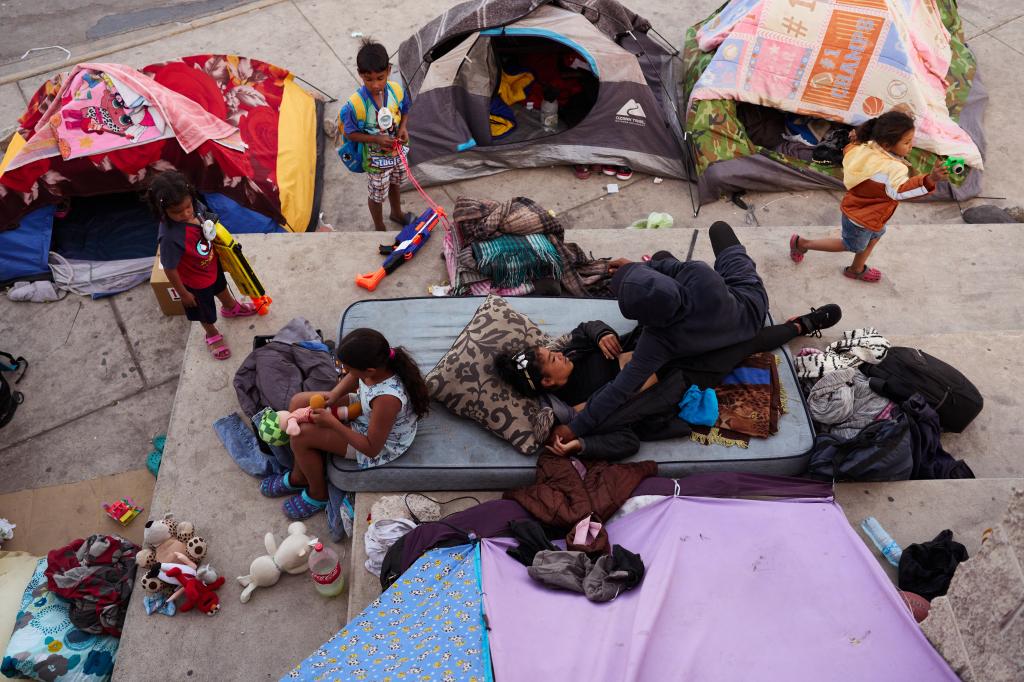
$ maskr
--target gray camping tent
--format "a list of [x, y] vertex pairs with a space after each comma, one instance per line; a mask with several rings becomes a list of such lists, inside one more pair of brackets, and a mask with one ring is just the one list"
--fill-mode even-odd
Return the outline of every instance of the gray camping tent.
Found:
[[[500, 172], [505, 169], [563, 164], [613, 164], [667, 177], [684, 177], [673, 61], [677, 52], [652, 29], [650, 23], [613, 0], [470, 0], [434, 19], [400, 46], [398, 66], [413, 98], [413, 114], [410, 119], [411, 159], [419, 182], [433, 184]], [[507, 74], [529, 72], [535, 86], [562, 97], [557, 130], [543, 129], [539, 110], [525, 101], [497, 102]], [[504, 120], [513, 122], [500, 137], [492, 133], [491, 118], [495, 106], [503, 108]]]

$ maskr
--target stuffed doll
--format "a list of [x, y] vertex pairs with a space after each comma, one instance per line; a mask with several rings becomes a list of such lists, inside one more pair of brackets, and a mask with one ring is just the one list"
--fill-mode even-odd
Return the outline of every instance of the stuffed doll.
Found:
[[251, 561], [250, 574], [236, 578], [244, 588], [239, 599], [244, 603], [248, 602], [253, 592], [259, 587], [268, 587], [277, 583], [282, 573], [297, 574], [304, 573], [307, 569], [311, 545], [315, 543], [316, 539], [308, 535], [306, 526], [301, 522], [293, 522], [288, 527], [288, 536], [278, 545], [273, 533], [266, 533], [264, 540], [267, 554]]
[[310, 405], [291, 412], [284, 410], [277, 412], [279, 427], [290, 436], [294, 436], [300, 433], [300, 424], [313, 422], [312, 412], [317, 409], [328, 409], [334, 417], [342, 421], [351, 421], [361, 415], [361, 404], [355, 395], [349, 394], [349, 403], [345, 406], [336, 406], [327, 408], [325, 400], [321, 394], [314, 394], [310, 400]]

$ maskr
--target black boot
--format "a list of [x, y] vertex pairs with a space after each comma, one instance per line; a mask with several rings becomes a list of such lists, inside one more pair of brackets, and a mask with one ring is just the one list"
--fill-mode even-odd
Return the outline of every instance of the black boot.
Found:
[[793, 318], [788, 321], [798, 323], [800, 327], [800, 333], [806, 336], [810, 336], [821, 337], [821, 330], [829, 328], [838, 323], [842, 317], [842, 311], [839, 305], [830, 303], [818, 308], [811, 308], [810, 312], [804, 315]]

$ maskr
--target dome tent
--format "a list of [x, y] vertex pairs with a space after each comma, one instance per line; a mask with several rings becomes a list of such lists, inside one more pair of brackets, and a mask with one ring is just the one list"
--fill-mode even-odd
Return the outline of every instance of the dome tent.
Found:
[[[399, 68], [414, 101], [409, 123], [410, 159], [420, 182], [438, 183], [485, 175], [512, 168], [598, 163], [622, 165], [666, 177], [684, 177], [673, 69], [676, 53], [645, 20], [613, 0], [469, 0], [437, 17], [399, 46]], [[558, 97], [560, 122], [555, 130], [544, 129], [540, 120], [540, 100]], [[531, 91], [512, 94], [525, 82]], [[497, 115], [506, 127], [491, 125]]]
[[156, 223], [139, 197], [153, 175], [173, 168], [186, 174], [231, 232], [305, 231], [316, 227], [322, 180], [322, 103], [297, 84], [291, 72], [270, 64], [232, 55], [197, 55], [136, 70], [115, 64], [82, 64], [45, 82], [32, 97], [0, 166], [0, 282], [48, 277], [50, 258], [82, 265], [86, 272], [124, 268], [145, 279], [156, 249]]

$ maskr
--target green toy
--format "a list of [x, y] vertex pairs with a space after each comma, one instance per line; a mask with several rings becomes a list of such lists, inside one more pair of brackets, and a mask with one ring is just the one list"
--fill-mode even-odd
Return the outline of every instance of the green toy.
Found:
[[260, 439], [270, 445], [281, 446], [288, 444], [290, 439], [288, 434], [281, 428], [278, 413], [271, 408], [267, 407], [255, 416], [254, 421], [257, 425], [257, 432]]
[[949, 181], [955, 185], [960, 185], [965, 179], [967, 174], [968, 168], [963, 158], [959, 157], [948, 157], [944, 162], [943, 166], [947, 169], [949, 176]]

